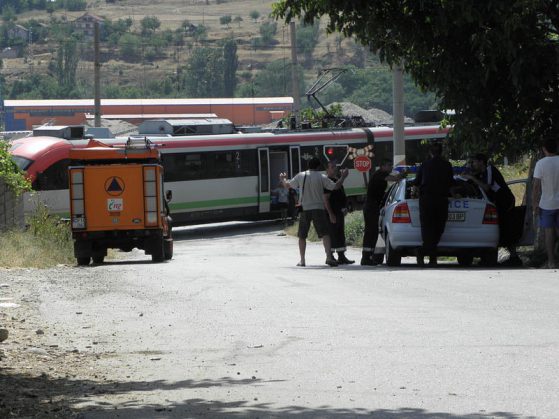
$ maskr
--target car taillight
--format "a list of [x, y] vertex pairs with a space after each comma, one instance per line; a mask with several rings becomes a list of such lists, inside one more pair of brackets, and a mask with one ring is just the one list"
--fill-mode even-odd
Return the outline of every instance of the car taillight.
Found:
[[496, 207], [490, 204], [486, 204], [486, 206], [483, 219], [483, 224], [498, 224], [498, 215]]
[[404, 202], [397, 205], [394, 209], [392, 216], [392, 223], [411, 223], [411, 219], [408, 205]]

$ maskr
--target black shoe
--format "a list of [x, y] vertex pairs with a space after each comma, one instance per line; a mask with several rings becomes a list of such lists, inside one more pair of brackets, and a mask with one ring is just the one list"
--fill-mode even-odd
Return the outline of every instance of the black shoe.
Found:
[[333, 267], [334, 267], [338, 266], [338, 262], [334, 259], [333, 258], [331, 259], [326, 259], [325, 263], [330, 266]]
[[354, 260], [350, 260], [344, 255], [339, 255], [338, 258], [338, 264], [352, 264], [356, 262]]
[[430, 257], [430, 259], [428, 265], [430, 267], [436, 267], [438, 264], [438, 262], [436, 258], [434, 257]]
[[417, 256], [417, 265], [420, 267], [425, 267], [424, 258], [423, 256]]
[[[370, 258], [362, 258], [360, 262], [361, 265], [364, 266], [376, 266], [377, 264]], [[352, 262], [353, 264], [353, 261]]]

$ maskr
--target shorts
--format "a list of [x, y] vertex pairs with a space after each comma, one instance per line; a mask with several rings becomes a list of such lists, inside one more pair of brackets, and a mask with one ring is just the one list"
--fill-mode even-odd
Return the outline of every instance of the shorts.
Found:
[[306, 239], [307, 238], [311, 223], [311, 220], [319, 238], [329, 234], [329, 227], [327, 218], [326, 211], [321, 209], [315, 210], [304, 210], [301, 212], [299, 220], [298, 237], [302, 239]]
[[545, 228], [559, 228], [559, 209], [548, 210], [540, 208], [539, 211], [539, 223], [540, 227]]

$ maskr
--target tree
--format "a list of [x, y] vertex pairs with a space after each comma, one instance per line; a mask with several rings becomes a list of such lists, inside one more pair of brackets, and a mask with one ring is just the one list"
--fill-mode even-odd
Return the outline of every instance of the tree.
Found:
[[255, 24], [260, 16], [260, 12], [259, 12], [256, 10], [252, 10], [249, 15], [252, 20], [253, 20]]
[[274, 40], [274, 36], [276, 35], [277, 31], [277, 22], [267, 21], [260, 25], [259, 31], [261, 36], [260, 38], [264, 46], [268, 46], [272, 44]]
[[243, 20], [244, 19], [240, 16], [238, 15], [233, 18], [233, 22], [237, 23], [239, 28], [240, 28], [241, 24], [241, 23]]
[[194, 49], [192, 56], [190, 58], [182, 75], [182, 85], [186, 91], [186, 94], [190, 97], [222, 97], [224, 84], [223, 82], [224, 66], [224, 61], [222, 49], [202, 47]]
[[554, 0], [488, 0], [484, 2], [467, 2], [459, 0], [412, 1], [373, 0], [348, 2], [344, 0], [280, 0], [274, 7], [273, 16], [289, 20], [303, 15], [305, 22], [312, 22], [323, 16], [328, 16], [328, 31], [341, 31], [345, 36], [352, 36], [378, 53], [382, 61], [392, 65], [401, 64], [422, 89], [433, 91], [439, 99], [442, 109], [454, 109], [456, 113], [454, 134], [471, 149], [484, 150], [493, 155], [504, 150], [521, 152], [528, 147], [535, 148], [535, 142], [542, 137], [559, 131], [559, 61], [558, 57], [559, 21], [559, 4]]
[[313, 59], [312, 55], [315, 48], [318, 42], [319, 32], [319, 23], [318, 21], [313, 24], [304, 24], [298, 26], [296, 40], [297, 47], [297, 51], [303, 53], [305, 58], [305, 66], [308, 68], [312, 66]]
[[230, 15], [223, 15], [225, 16], [221, 16], [219, 20], [220, 20], [220, 24], [226, 26], [228, 29], [229, 27], [229, 26], [232, 21], [232, 16]]
[[[276, 60], [269, 64], [255, 76], [253, 85], [251, 87], [250, 91], [251, 95], [264, 97], [283, 96], [291, 95], [292, 90], [291, 63], [283, 60]], [[299, 91], [304, 92], [304, 86], [302, 70], [299, 66], [297, 70], [299, 74], [298, 78], [300, 82]], [[242, 94], [246, 96], [250, 92], [243, 88]]]
[[141, 27], [141, 32], [142, 36], [148, 36], [153, 35], [154, 32], [160, 27], [161, 23], [159, 19], [157, 17], [153, 16], [146, 16], [140, 21]]
[[68, 95], [76, 88], [76, 79], [77, 67], [79, 62], [80, 52], [78, 49], [78, 43], [76, 39], [72, 37], [67, 37], [67, 38], [59, 40], [59, 46], [56, 53], [56, 59], [54, 67], [55, 75], [62, 93], [67, 91]]
[[224, 97], [234, 97], [234, 93], [236, 88], [237, 81], [236, 80], [236, 73], [238, 66], [237, 46], [234, 39], [228, 39], [225, 43], [223, 47], [224, 67], [223, 71], [224, 87]]

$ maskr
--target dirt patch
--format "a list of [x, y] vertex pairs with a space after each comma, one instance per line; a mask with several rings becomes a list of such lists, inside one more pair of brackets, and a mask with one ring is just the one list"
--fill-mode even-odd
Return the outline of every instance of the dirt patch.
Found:
[[76, 413], [71, 406], [99, 393], [99, 384], [106, 384], [106, 379], [95, 368], [96, 362], [102, 355], [70, 348], [65, 343], [55, 344], [57, 331], [40, 322], [38, 294], [36, 290], [35, 280], [39, 281], [42, 274], [41, 270], [11, 270], [1, 269], [0, 274], [0, 329], [7, 330], [8, 336], [0, 345], [0, 417], [5, 418], [13, 417], [22, 418], [28, 417], [41, 418], [63, 418], [74, 417]]

